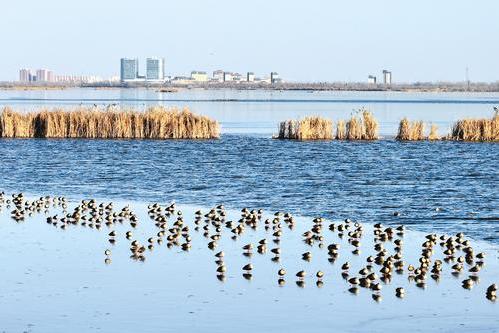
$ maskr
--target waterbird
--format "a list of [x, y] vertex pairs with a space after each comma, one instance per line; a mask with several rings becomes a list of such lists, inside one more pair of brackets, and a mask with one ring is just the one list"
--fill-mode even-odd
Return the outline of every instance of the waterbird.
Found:
[[249, 264], [246, 264], [245, 267], [244, 265], [242, 269], [245, 271], [251, 271], [253, 270], [253, 266], [250, 262]]
[[462, 281], [462, 287], [465, 289], [470, 289], [472, 288], [474, 283], [472, 279], [469, 278]]
[[310, 261], [312, 257], [312, 254], [310, 252], [306, 252], [302, 254], [302, 259], [306, 261]]
[[281, 253], [281, 252], [280, 248], [272, 248], [271, 251], [273, 254], [278, 255]]
[[351, 278], [347, 281], [351, 284], [354, 285], [358, 285], [360, 283], [359, 278], [355, 277]]

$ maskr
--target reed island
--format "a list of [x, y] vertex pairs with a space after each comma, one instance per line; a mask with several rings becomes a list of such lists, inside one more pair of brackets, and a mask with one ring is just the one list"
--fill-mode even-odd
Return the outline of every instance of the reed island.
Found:
[[[303, 140], [345, 140], [354, 141], [363, 140], [370, 141], [379, 139], [379, 125], [372, 113], [362, 108], [348, 120], [340, 120], [336, 122], [336, 132], [333, 120], [316, 116], [303, 118], [298, 120], [290, 120], [282, 121], [278, 127], [278, 135], [274, 137], [278, 139]], [[479, 142], [499, 142], [499, 112], [496, 108], [492, 118], [476, 119], [469, 118], [456, 121], [447, 135], [441, 136], [438, 133], [438, 127], [434, 124], [430, 124], [428, 134], [426, 130], [427, 126], [423, 121], [411, 121], [405, 117], [400, 121], [398, 132], [395, 138], [399, 141], [417, 141], [430, 140], [430, 141], [441, 140]]]
[[87, 107], [78, 107], [66, 110], [60, 108], [50, 109], [43, 109], [32, 112], [17, 112], [8, 107], [4, 108], [0, 114], [0, 137], [5, 138], [80, 138], [103, 139], [214, 139], [220, 137], [220, 127], [218, 122], [207, 117], [195, 114], [187, 109], [168, 108], [156, 105], [145, 110]]

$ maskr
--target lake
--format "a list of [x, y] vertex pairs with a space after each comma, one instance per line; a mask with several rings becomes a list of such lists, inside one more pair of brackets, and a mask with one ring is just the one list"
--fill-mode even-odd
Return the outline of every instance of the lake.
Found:
[[[156, 104], [186, 107], [220, 121], [223, 130], [219, 140], [98, 140], [76, 139], [0, 139], [0, 191], [7, 192], [0, 202], [0, 273], [3, 282], [0, 288], [0, 332], [68, 332], [126, 332], [188, 331], [193, 332], [274, 331], [302, 332], [307, 331], [382, 332], [400, 330], [427, 332], [456, 331], [498, 331], [497, 303], [485, 298], [486, 287], [497, 282], [499, 267], [499, 144], [495, 143], [433, 142], [399, 142], [393, 139], [402, 117], [436, 123], [444, 135], [455, 120], [466, 117], [491, 117], [493, 106], [499, 105], [499, 94], [439, 93], [182, 90], [177, 93], [161, 93], [144, 89], [70, 89], [49, 91], [0, 91], [0, 105], [28, 111], [42, 107], [115, 104], [143, 108]], [[370, 142], [324, 141], [304, 142], [271, 139], [279, 121], [313, 115], [344, 119], [363, 106], [369, 109], [379, 121], [382, 140]], [[442, 259], [442, 270], [436, 278], [428, 276], [422, 286], [407, 267], [418, 264], [427, 233], [437, 233], [446, 239], [461, 232], [476, 252], [485, 252], [485, 263], [479, 273], [468, 271], [483, 260], [476, 258], [459, 273], [452, 268], [464, 254], [465, 245], [456, 244], [456, 256], [446, 259], [444, 244], [435, 243], [431, 264]], [[404, 270], [388, 279], [377, 279], [382, 291], [355, 287], [348, 279], [359, 274], [371, 255], [380, 254], [379, 243], [387, 250], [387, 256], [403, 255]], [[177, 244], [169, 245], [147, 204], [160, 202], [162, 212], [172, 201], [178, 204], [163, 230], [175, 233], [174, 222], [180, 218], [193, 246], [186, 252]], [[113, 223], [93, 222], [87, 210], [88, 219], [70, 223], [75, 207], [90, 197], [106, 205], [112, 201], [115, 209], [106, 212]], [[22, 221], [10, 218], [17, 213], [10, 194], [24, 192], [29, 207], [35, 199], [47, 195], [68, 197], [67, 208], [45, 201], [39, 211], [26, 212]], [[247, 225], [239, 236], [228, 221], [238, 222], [243, 207], [264, 210], [257, 226]], [[378, 223], [394, 228], [404, 224], [408, 231], [389, 240], [381, 241], [373, 228]], [[348, 224], [352, 229], [364, 226], [356, 254], [349, 234], [329, 229], [331, 224]], [[313, 228], [313, 218], [320, 216], [326, 218], [315, 244], [305, 244], [302, 235]], [[204, 214], [216, 205], [225, 204], [226, 216], [197, 221], [194, 213], [200, 208]], [[111, 217], [127, 205], [137, 214], [138, 225]], [[296, 222], [291, 229], [283, 216], [266, 229], [264, 219], [274, 220], [276, 211], [292, 213]], [[144, 250], [144, 262], [130, 255], [132, 240], [153, 247]], [[218, 279], [215, 253], [223, 249], [227, 272]], [[339, 258], [331, 261], [327, 245], [340, 244]], [[256, 247], [264, 238], [269, 250], [257, 254]], [[285, 284], [279, 284], [277, 271], [286, 268]], [[251, 277], [243, 276], [243, 265], [253, 264]], [[271, 248], [283, 249], [278, 261], [272, 259]], [[474, 280], [469, 291], [460, 285], [465, 278]], [[350, 262], [349, 277], [343, 276], [342, 263]], [[246, 243], [255, 246], [250, 256], [241, 249]], [[405, 297], [397, 297], [395, 289], [404, 287]], [[308, 272], [302, 280], [294, 275], [301, 270]], [[312, 259], [302, 261], [302, 253], [309, 251]], [[315, 274], [320, 270], [326, 275], [319, 282]], [[216, 241], [216, 249], [208, 248], [209, 241]], [[371, 271], [379, 273], [382, 266], [374, 265]], [[398, 251], [394, 240], [403, 241]], [[134, 236], [124, 237], [129, 230]]]

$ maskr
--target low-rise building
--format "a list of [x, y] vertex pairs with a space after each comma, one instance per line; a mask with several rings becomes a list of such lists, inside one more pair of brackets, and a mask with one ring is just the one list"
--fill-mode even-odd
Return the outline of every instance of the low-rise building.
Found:
[[239, 73], [233, 73], [232, 77], [232, 81], [240, 82], [243, 81], [243, 75]]
[[224, 71], [222, 70], [217, 70], [213, 72], [213, 81], [218, 82], [223, 82], [224, 80]]
[[233, 81], [233, 73], [231, 72], [224, 72], [223, 82], [228, 82]]
[[179, 84], [181, 85], [186, 84], [190, 84], [194, 81], [190, 78], [192, 77], [180, 76], [176, 76], [170, 81], [174, 84]]
[[196, 82], [207, 82], [208, 80], [208, 76], [206, 72], [204, 71], [192, 71], [191, 74], [191, 80], [195, 81]]
[[255, 74], [252, 72], [248, 72], [246, 77], [246, 81], [249, 82], [254, 82], [255, 80]]

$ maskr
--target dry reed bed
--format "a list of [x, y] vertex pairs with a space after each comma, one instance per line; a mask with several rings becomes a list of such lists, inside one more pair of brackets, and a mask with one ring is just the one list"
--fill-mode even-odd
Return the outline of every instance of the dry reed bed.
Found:
[[406, 118], [402, 119], [399, 125], [398, 135], [397, 135], [396, 139], [402, 141], [442, 140], [469, 141], [485, 141], [490, 142], [499, 141], [499, 113], [496, 111], [494, 115], [491, 119], [468, 119], [458, 120], [453, 126], [450, 134], [446, 136], [442, 137], [438, 135], [437, 125], [432, 124], [429, 133], [426, 137], [424, 133], [425, 124], [421, 121], [410, 121]]
[[423, 121], [409, 121], [406, 117], [400, 121], [398, 133], [395, 139], [402, 141], [415, 141], [432, 140], [436, 140], [441, 139], [438, 135], [438, 127], [434, 124], [431, 125], [429, 134], [425, 136], [425, 125]]
[[219, 138], [220, 132], [219, 123], [206, 117], [194, 114], [187, 109], [181, 111], [175, 108], [155, 107], [149, 108], [145, 111], [132, 110], [87, 108], [81, 107], [70, 110], [55, 109], [51, 110], [44, 110], [26, 113], [16, 112], [7, 107], [0, 113], [0, 137], [9, 138], [88, 138], [111, 139], [206, 139]]
[[279, 126], [279, 133], [278, 138], [283, 139], [308, 140], [324, 140], [333, 139], [333, 124], [331, 120], [325, 119], [318, 117], [307, 117], [301, 120], [289, 120], [281, 122]]
[[464, 141], [484, 141], [495, 142], [499, 141], [499, 113], [496, 109], [494, 116], [490, 119], [467, 119], [459, 120], [453, 125], [451, 133], [449, 139], [453, 140]]
[[378, 123], [371, 113], [365, 110], [361, 110], [360, 115], [354, 115], [347, 121], [341, 120], [337, 122], [336, 133], [333, 132], [334, 124], [332, 120], [319, 117], [309, 117], [299, 120], [287, 120], [280, 123], [278, 128], [279, 132], [277, 138], [281, 139], [304, 140], [330, 140], [334, 139], [341, 140], [374, 140], [378, 139]]

